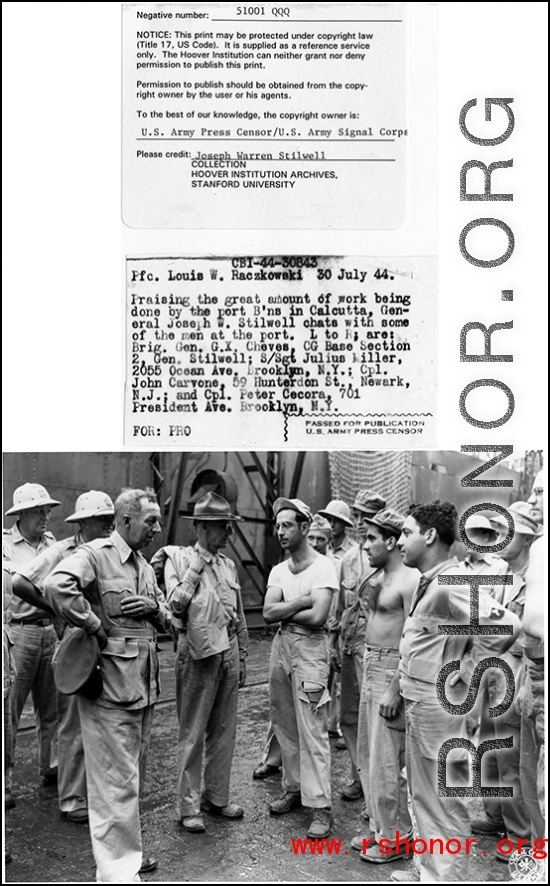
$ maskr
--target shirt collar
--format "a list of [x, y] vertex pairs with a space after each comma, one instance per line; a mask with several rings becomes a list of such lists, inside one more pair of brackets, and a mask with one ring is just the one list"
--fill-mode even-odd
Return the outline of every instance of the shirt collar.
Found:
[[436, 565], [426, 572], [421, 575], [426, 581], [430, 582], [438, 575], [448, 570], [448, 569], [459, 565], [459, 560], [455, 557], [453, 557]]
[[117, 530], [114, 530], [111, 535], [109, 540], [117, 550], [120, 556], [122, 563], [126, 563], [132, 555], [139, 553], [133, 551], [118, 532]]
[[466, 557], [464, 562], [473, 568], [475, 568], [477, 562], [482, 562], [491, 567], [493, 563], [492, 555], [488, 554], [483, 554], [480, 560], [473, 561], [470, 553]]
[[199, 552], [205, 561], [210, 564], [213, 562], [216, 562], [216, 557], [198, 542], [197, 542], [195, 547]]
[[347, 551], [351, 544], [349, 537], [345, 534], [342, 541], [339, 545], [335, 546], [331, 541], [330, 546], [330, 550], [335, 553], [340, 550]]

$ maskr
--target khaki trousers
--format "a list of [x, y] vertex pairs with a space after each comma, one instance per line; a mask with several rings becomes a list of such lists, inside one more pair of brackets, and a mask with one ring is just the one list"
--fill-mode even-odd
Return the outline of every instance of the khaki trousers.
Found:
[[97, 868], [96, 875], [97, 883], [127, 883], [140, 882], [139, 872], [142, 862], [142, 851], [139, 806], [139, 795], [144, 779], [154, 711], [153, 705], [129, 711], [118, 707], [103, 707], [79, 695], [78, 703], [87, 775], [89, 824], [93, 852]]
[[341, 656], [340, 693], [340, 729], [345, 740], [351, 761], [351, 777], [353, 781], [360, 781], [358, 769], [357, 750], [359, 711], [361, 688], [363, 677], [363, 667], [364, 641], [355, 644], [353, 651], [349, 653], [342, 651]]
[[279, 631], [273, 640], [270, 662], [270, 688], [271, 718], [281, 751], [283, 766], [283, 790], [294, 793], [301, 792], [303, 805], [315, 808], [331, 806], [330, 774], [331, 770], [330, 749], [327, 724], [329, 664], [327, 635], [323, 633], [314, 633], [310, 636]]
[[230, 649], [198, 660], [193, 659], [190, 655], [188, 637], [183, 633], [179, 639], [176, 666], [176, 701], [179, 726], [177, 753], [178, 771], [177, 806], [179, 818], [200, 814], [202, 761], [205, 754], [204, 789], [203, 796], [212, 803], [222, 807], [228, 805], [231, 768], [235, 745], [237, 717], [239, 674], [239, 652], [236, 635], [230, 639]]
[[78, 706], [78, 697], [74, 695], [68, 696], [58, 691], [57, 696], [58, 730], [58, 791], [59, 807], [62, 812], [69, 812], [86, 807], [86, 772]]
[[413, 830], [408, 808], [407, 782], [402, 773], [406, 761], [405, 756], [406, 742], [404, 712], [400, 712], [394, 720], [388, 721], [379, 715], [380, 701], [399, 664], [399, 651], [365, 647], [363, 679], [360, 704], [358, 734], [358, 765], [371, 827], [377, 841], [383, 838], [393, 839], [397, 829], [402, 837], [408, 836]]
[[[407, 770], [414, 814], [417, 822], [418, 837], [426, 841], [439, 838], [445, 846], [447, 840], [453, 839], [461, 841], [461, 851], [454, 855], [447, 852], [418, 855], [421, 882], [462, 883], [468, 880], [468, 856], [466, 852], [466, 839], [471, 838], [471, 829], [466, 800], [460, 797], [443, 797], [438, 795], [438, 751], [444, 741], [454, 737], [463, 737], [465, 727], [464, 718], [448, 714], [439, 703], [405, 700], [405, 708], [407, 735]], [[457, 784], [457, 779], [449, 776], [448, 784]]]
[[530, 659], [524, 656], [524, 691], [522, 703], [520, 777], [524, 800], [530, 820], [531, 840], [544, 838], [545, 832], [545, 750], [544, 679], [544, 658]]
[[53, 625], [44, 626], [21, 624], [13, 621], [10, 626], [14, 643], [12, 652], [15, 676], [10, 695], [12, 716], [9, 731], [5, 738], [6, 788], [12, 788], [17, 733], [23, 709], [29, 695], [32, 695], [38, 737], [40, 774], [45, 777], [58, 766], [57, 729], [58, 725], [57, 716], [56, 689], [53, 675], [52, 662], [56, 641], [56, 637]]

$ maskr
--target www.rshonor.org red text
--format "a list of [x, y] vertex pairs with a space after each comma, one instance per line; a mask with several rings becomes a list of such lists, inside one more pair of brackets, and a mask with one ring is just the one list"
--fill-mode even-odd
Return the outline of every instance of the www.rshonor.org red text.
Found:
[[[363, 854], [370, 847], [377, 846], [381, 855], [388, 855], [396, 852], [404, 857], [408, 855], [441, 854], [459, 855], [462, 851], [467, 855], [471, 854], [472, 848], [478, 841], [474, 838], [467, 838], [463, 840], [456, 838], [452, 838], [445, 840], [441, 838], [431, 838], [427, 840], [419, 837], [411, 838], [402, 837], [398, 830], [394, 839], [382, 838], [378, 843], [372, 838], [363, 840]], [[303, 839], [291, 838], [292, 853], [296, 855], [316, 854], [338, 855], [349, 854], [343, 847], [343, 840], [338, 838], [332, 839]], [[520, 853], [530, 845], [530, 841], [526, 839], [520, 839], [516, 842], [503, 837], [498, 843], [498, 851], [503, 855], [511, 855], [516, 851]], [[548, 839], [542, 838], [533, 840], [532, 856], [539, 861], [547, 858], [546, 846]]]

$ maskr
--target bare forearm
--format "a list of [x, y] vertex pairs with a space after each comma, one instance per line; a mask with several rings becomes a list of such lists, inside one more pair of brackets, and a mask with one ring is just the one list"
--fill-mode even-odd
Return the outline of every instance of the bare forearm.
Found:
[[293, 620], [295, 623], [309, 627], [320, 627], [324, 625], [326, 621], [326, 616], [323, 616], [323, 613], [318, 610], [311, 608], [295, 614]]
[[277, 602], [267, 602], [264, 606], [263, 615], [265, 622], [270, 623], [292, 620], [297, 621], [297, 614], [304, 611], [311, 606], [310, 598], [301, 597], [288, 602], [283, 601]]
[[12, 584], [13, 593], [21, 599], [30, 604], [52, 615], [55, 613], [46, 601], [44, 597], [35, 587], [30, 581], [20, 574], [13, 575]]
[[325, 625], [329, 614], [331, 602], [331, 592], [327, 589], [316, 588], [312, 591], [311, 598], [312, 603], [311, 607], [302, 612], [298, 613], [293, 619], [296, 623], [313, 628], [317, 628]]

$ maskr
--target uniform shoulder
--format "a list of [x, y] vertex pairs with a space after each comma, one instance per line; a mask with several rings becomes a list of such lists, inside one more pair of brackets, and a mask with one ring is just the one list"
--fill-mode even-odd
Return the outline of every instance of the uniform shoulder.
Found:
[[113, 541], [109, 538], [97, 538], [83, 544], [80, 549], [84, 550], [87, 549], [96, 550], [100, 550], [104, 548], [113, 547], [115, 546]]
[[357, 558], [361, 547], [357, 544], [355, 546], [347, 551], [342, 558], [341, 562], [346, 565], [354, 562]]
[[72, 548], [76, 548], [78, 546], [77, 541], [75, 536], [70, 536], [70, 537], [56, 541], [52, 546], [56, 551], [64, 552], [65, 551]]
[[152, 556], [150, 560], [151, 564], [165, 561], [167, 557], [171, 557], [175, 556], [177, 552], [181, 549], [180, 546], [174, 545], [166, 545], [159, 548]]

